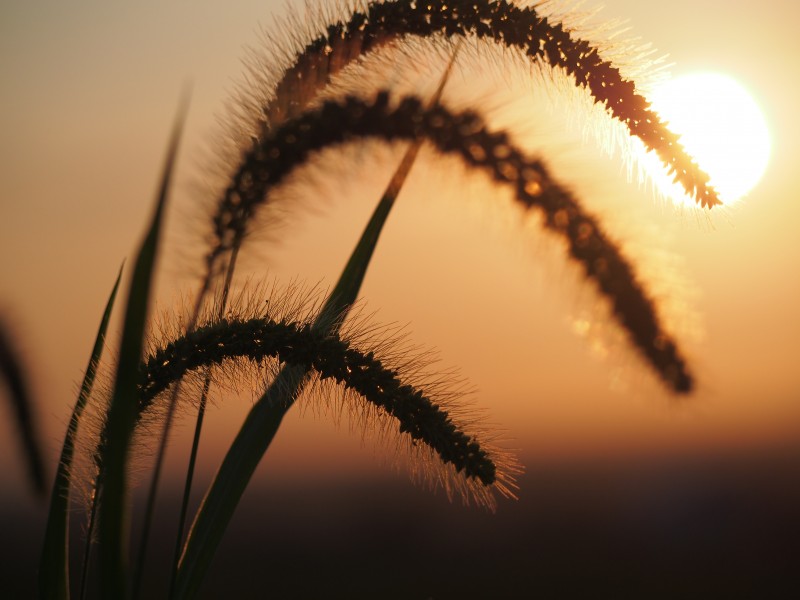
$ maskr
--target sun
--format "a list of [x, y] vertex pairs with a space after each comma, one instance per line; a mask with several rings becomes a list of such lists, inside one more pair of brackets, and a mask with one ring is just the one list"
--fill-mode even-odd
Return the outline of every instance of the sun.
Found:
[[734, 79], [720, 73], [702, 72], [681, 76], [663, 83], [648, 97], [654, 109], [669, 125], [670, 129], [681, 136], [680, 140], [690, 154], [709, 175], [722, 200], [729, 204], [745, 196], [758, 182], [765, 172], [770, 157], [771, 143], [768, 127], [763, 113], [746, 89]]

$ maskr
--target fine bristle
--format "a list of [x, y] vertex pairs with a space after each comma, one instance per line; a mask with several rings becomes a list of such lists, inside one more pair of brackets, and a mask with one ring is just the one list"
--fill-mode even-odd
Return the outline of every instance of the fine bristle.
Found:
[[454, 113], [441, 106], [426, 109], [419, 98], [405, 97], [394, 107], [388, 93], [384, 91], [369, 101], [350, 96], [340, 102], [328, 101], [318, 110], [310, 111], [278, 128], [248, 152], [215, 220], [230, 229], [229, 241], [220, 245], [221, 253], [245, 233], [252, 215], [265, 203], [270, 191], [318, 151], [357, 140], [380, 139], [388, 142], [424, 138], [443, 154], [460, 158], [469, 169], [485, 173], [499, 185], [508, 186], [514, 191], [517, 203], [524, 208], [544, 212], [544, 226], [566, 242], [568, 256], [582, 267], [585, 276], [610, 303], [614, 317], [627, 332], [634, 347], [672, 391], [681, 394], [692, 391], [693, 379], [676, 342], [661, 324], [657, 308], [637, 277], [635, 268], [594, 217], [587, 213], [572, 192], [554, 180], [542, 160], [528, 156], [515, 146], [506, 132], [489, 130], [478, 114], [470, 111]]
[[[658, 155], [665, 168], [704, 209], [718, 204], [715, 191], [708, 184], [708, 179], [650, 107], [641, 91], [654, 71], [648, 48], [633, 41], [601, 41], [603, 32], [610, 38], [621, 29], [619, 25], [590, 25], [591, 15], [570, 3], [551, 2], [517, 5], [504, 1], [417, 2], [402, 0], [391, 2], [347, 2], [306, 5], [304, 14], [290, 12], [290, 16], [263, 33], [261, 47], [249, 50], [247, 71], [226, 107], [225, 126], [213, 142], [213, 152], [204, 169], [206, 197], [215, 202], [204, 283], [209, 289], [226, 271], [224, 256], [240, 245], [246, 233], [240, 219], [232, 219], [230, 209], [242, 196], [262, 193], [248, 166], [255, 149], [288, 119], [295, 118], [324, 99], [327, 91], [337, 87], [348, 72], [350, 85], [356, 81], [356, 89], [339, 88], [346, 93], [373, 94], [373, 72], [360, 69], [377, 56], [389, 68], [407, 53], [449, 55], [456, 40], [468, 40], [463, 56], [474, 68], [484, 62], [483, 71], [504, 77], [509, 62], [525, 64], [534, 78], [545, 71], [570, 78], [557, 101], [566, 102], [577, 90], [585, 93], [588, 101], [617, 126], [603, 125], [597, 136], [604, 144], [622, 148], [630, 172], [636, 162], [640, 177], [646, 176], [630, 143], [635, 142]], [[270, 207], [262, 210], [274, 226], [282, 221], [283, 213]], [[502, 48], [502, 60], [485, 50]], [[420, 71], [428, 68], [428, 61], [417, 62]], [[400, 79], [411, 75], [398, 73]]]
[[[493, 490], [510, 496], [517, 467], [509, 454], [481, 441], [486, 429], [461, 401], [463, 390], [447, 373], [436, 376], [427, 367], [429, 354], [410, 351], [393, 336], [381, 337], [381, 327], [359, 318], [348, 324], [345, 335], [319, 333], [307, 318], [296, 322], [269, 317], [270, 306], [255, 311], [251, 302], [244, 302], [244, 314], [232, 309], [225, 318], [201, 321], [193, 331], [153, 344], [141, 370], [139, 411], [143, 419], [154, 410], [158, 414], [157, 399], [169, 396], [167, 390], [182, 378], [213, 369], [212, 381], [232, 390], [247, 385], [263, 391], [266, 382], [262, 374], [273, 373], [277, 364], [290, 364], [312, 369], [316, 376], [309, 384], [309, 394], [324, 398], [338, 397], [351, 414], [359, 414], [365, 429], [380, 431], [407, 447], [413, 471], [429, 484], [442, 486], [480, 504], [493, 507]], [[389, 346], [393, 351], [381, 356], [381, 349]], [[291, 307], [297, 303], [291, 298], [283, 305]], [[440, 468], [430, 469], [431, 462], [439, 464]], [[297, 308], [290, 308], [289, 313], [299, 314]], [[364, 350], [358, 347], [370, 339]]]

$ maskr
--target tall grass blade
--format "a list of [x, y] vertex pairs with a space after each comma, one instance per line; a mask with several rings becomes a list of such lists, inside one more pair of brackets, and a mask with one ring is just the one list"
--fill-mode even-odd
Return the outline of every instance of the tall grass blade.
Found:
[[[42, 599], [69, 599], [68, 553], [69, 501], [71, 481], [71, 468], [77, 433], [81, 418], [92, 390], [97, 367], [103, 352], [106, 333], [122, 274], [123, 266], [121, 266], [104, 311], [74, 409], [71, 416], [63, 444], [52, 492], [39, 573], [39, 594]], [[91, 540], [87, 538], [87, 547]]]
[[[271, 386], [252, 409], [227, 454], [200, 508], [189, 534], [179, 566], [173, 598], [190, 598], [194, 597], [232, 515], [258, 464], [271, 443], [284, 416], [301, 390], [308, 375], [308, 369], [287, 365], [278, 374]], [[357, 297], [382, 229], [417, 155], [423, 139], [413, 140], [365, 228], [338, 281], [312, 326], [313, 330], [328, 333], [336, 332]], [[458, 51], [457, 47], [431, 102], [432, 106], [438, 104]]]
[[208, 395], [211, 382], [210, 371], [206, 376], [201, 396], [195, 426], [190, 454], [178, 521], [178, 532], [177, 532], [170, 579], [170, 598], [174, 593], [179, 562], [183, 545], [183, 541], [195, 469]]
[[[179, 564], [173, 596], [179, 599], [194, 598], [226, 528], [258, 464], [271, 443], [286, 413], [302, 389], [309, 372], [306, 367], [286, 366], [278, 374], [268, 389], [251, 410], [229, 450], [198, 512], [187, 539], [184, 552]], [[388, 214], [385, 202], [381, 202], [369, 222], [338, 283], [314, 325], [317, 328], [333, 330], [340, 319], [333, 317], [338, 307], [342, 311], [355, 300], [366, 269], [364, 262], [370, 260], [382, 224]]]
[[[271, 442], [286, 413], [301, 390], [308, 375], [308, 369], [295, 366], [287, 366], [281, 370], [269, 388], [252, 409], [229, 450], [201, 506], [188, 536], [178, 570], [173, 598], [190, 598], [194, 597], [232, 515], [252, 475]], [[355, 301], [381, 230], [393, 203], [393, 198], [384, 196], [373, 214], [332, 293], [314, 324], [316, 330], [335, 331], [348, 307]]]
[[[423, 140], [415, 140], [408, 149], [379, 203], [359, 242], [345, 267], [337, 285], [330, 295], [315, 324], [325, 330], [325, 323], [332, 325], [342, 316], [342, 310], [356, 299], [383, 226], [408, 174]], [[186, 511], [205, 406], [209, 380], [206, 380], [197, 419], [181, 513], [181, 517], [173, 580], [171, 587], [174, 594], [182, 540], [183, 523]], [[280, 424], [280, 420], [276, 420], [276, 426]], [[265, 446], [262, 454], [269, 447]]]
[[[177, 572], [183, 545], [183, 541], [194, 474], [208, 396], [211, 383], [210, 372], [208, 372], [205, 379], [198, 409], [185, 482], [178, 523], [178, 527], [170, 579], [170, 597], [174, 594]], [[222, 318], [225, 313], [233, 276], [240, 246], [235, 246], [227, 265], [224, 283], [218, 309], [218, 318]], [[168, 415], [171, 422], [171, 416], [174, 411], [179, 385], [174, 388], [173, 398], [170, 404]], [[193, 326], [197, 316], [200, 304], [205, 291], [202, 291], [192, 321]], [[164, 437], [169, 432], [165, 426]], [[208, 289], [205, 284], [203, 290]]]
[[285, 415], [299, 392], [307, 376], [307, 369], [300, 367], [284, 367], [267, 391], [251, 410], [227, 454], [200, 508], [190, 531], [179, 566], [173, 598], [182, 599], [195, 597], [213, 556], [234, 511], [252, 475], [275, 435]]
[[[390, 212], [409, 174], [425, 138], [421, 136], [412, 141], [386, 188], [382, 197], [338, 281], [322, 309], [314, 327], [326, 331], [330, 331], [334, 323], [342, 319], [344, 310], [356, 300], [381, 231]], [[462, 44], [460, 40], [454, 49], [453, 54], [434, 94], [429, 102], [430, 108], [438, 105]]]
[[499, 468], [486, 449], [482, 448], [477, 436], [467, 432], [450, 414], [452, 409], [458, 410], [457, 404], [438, 394], [435, 386], [410, 382], [404, 368], [396, 366], [379, 351], [361, 349], [355, 338], [334, 332], [322, 332], [307, 321], [290, 322], [270, 316], [239, 318], [232, 315], [219, 321], [212, 320], [191, 332], [166, 340], [143, 361], [140, 373], [140, 407], [144, 413], [157, 401], [162, 392], [194, 371], [203, 372], [205, 382], [211, 381], [207, 376], [214, 366], [223, 366], [228, 376], [246, 361], [261, 366], [267, 358], [284, 365], [294, 365], [315, 371], [319, 381], [331, 381], [359, 396], [365, 405], [370, 404], [377, 408], [376, 420], [395, 419], [400, 433], [409, 436], [415, 445], [423, 445], [436, 454], [444, 465], [451, 464], [465, 479], [478, 480], [484, 486], [501, 486], [509, 479], [502, 464]]
[[[695, 386], [694, 377], [674, 337], [664, 328], [658, 304], [637, 276], [636, 266], [605, 231], [601, 222], [586, 211], [581, 202], [569, 189], [555, 181], [544, 162], [514, 145], [507, 131], [488, 129], [479, 114], [472, 111], [453, 112], [440, 105], [427, 110], [415, 96], [405, 96], [394, 106], [388, 91], [382, 91], [369, 100], [349, 95], [338, 101], [329, 101], [280, 127], [270, 138], [264, 140], [258, 159], [247, 167], [255, 174], [268, 173], [270, 177], [261, 177], [267, 188], [274, 187], [294, 169], [308, 161], [313, 153], [357, 140], [376, 139], [391, 142], [424, 137], [438, 153], [459, 157], [468, 169], [483, 172], [499, 185], [510, 188], [514, 194], [514, 201], [526, 212], [539, 212], [545, 217], [544, 228], [567, 243], [567, 258], [581, 269], [586, 279], [606, 299], [616, 321], [627, 333], [632, 346], [673, 393], [690, 394]], [[251, 196], [244, 205], [241, 212], [252, 213], [263, 203], [260, 196]]]
[[118, 364], [112, 397], [106, 420], [104, 454], [101, 458], [102, 467], [102, 481], [98, 483], [104, 497], [99, 509], [99, 538], [101, 546], [101, 589], [103, 597], [122, 599], [128, 597], [128, 546], [129, 524], [127, 483], [126, 478], [130, 443], [136, 422], [138, 369], [141, 356], [153, 273], [163, 215], [183, 124], [187, 110], [186, 94], [178, 112], [171, 137], [153, 217], [135, 262], [127, 304]]
[[7, 385], [9, 398], [15, 417], [28, 470], [29, 480], [34, 491], [39, 497], [44, 496], [46, 488], [44, 467], [41, 450], [36, 431], [36, 425], [33, 415], [31, 398], [18, 352], [14, 348], [10, 337], [3, 322], [0, 320], [0, 380], [4, 379]]

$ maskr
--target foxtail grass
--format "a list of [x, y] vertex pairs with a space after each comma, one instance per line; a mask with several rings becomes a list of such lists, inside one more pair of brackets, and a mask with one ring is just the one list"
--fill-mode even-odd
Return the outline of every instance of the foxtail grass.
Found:
[[[656, 154], [698, 204], [706, 209], [720, 203], [707, 178], [635, 87], [598, 45], [583, 39], [562, 23], [541, 15], [538, 6], [521, 7], [504, 0], [413, 1], [355, 3], [320, 18], [320, 27], [303, 37], [297, 33], [293, 49], [256, 76], [266, 87], [253, 93], [253, 114], [210, 216], [211, 240], [200, 252], [205, 272], [188, 311], [168, 317], [182, 325], [162, 328], [171, 334], [146, 342], [153, 326], [148, 310], [163, 218], [183, 116], [182, 109], [169, 147], [154, 215], [134, 262], [120, 345], [106, 408], [91, 388], [117, 286], [111, 295], [65, 439], [53, 494], [40, 575], [41, 598], [69, 598], [67, 512], [70, 490], [76, 483], [71, 463], [89, 402], [101, 415], [102, 426], [93, 446], [95, 464], [92, 515], [97, 514], [100, 546], [99, 577], [102, 597], [127, 599], [139, 595], [163, 457], [175, 412], [186, 405], [199, 408], [178, 528], [170, 598], [195, 598], [237, 505], [288, 411], [302, 394], [334, 389], [351, 409], [367, 411], [366, 426], [395, 432], [423, 463], [435, 458], [439, 471], [428, 478], [465, 499], [494, 508], [496, 496], [514, 497], [519, 466], [507, 453], [493, 444], [493, 437], [481, 419], [461, 419], [464, 410], [452, 391], [443, 392], [419, 382], [388, 354], [359, 342], [371, 335], [344, 326], [360, 292], [380, 235], [422, 145], [427, 145], [440, 155], [458, 158], [468, 171], [485, 175], [499, 191], [510, 192], [521, 213], [538, 213], [545, 230], [562, 243], [568, 260], [605, 301], [639, 357], [673, 394], [688, 394], [695, 388], [694, 376], [678, 342], [662, 323], [659, 307], [637, 273], [635, 257], [628, 256], [569, 186], [552, 175], [546, 156], [530, 155], [515, 143], [512, 130], [492, 129], [478, 110], [453, 110], [441, 98], [452, 60], [431, 100], [389, 89], [336, 95], [336, 78], [371, 53], [415, 40], [447, 48], [454, 57], [466, 37], [504, 48], [529, 62], [565, 72], [574, 84]], [[387, 144], [408, 143], [408, 149], [371, 216], [337, 282], [325, 301], [297, 315], [272, 311], [239, 312], [230, 301], [243, 242], [253, 229], [258, 215], [279, 198], [278, 188], [322, 152], [375, 141]], [[213, 389], [232, 379], [248, 387], [257, 398], [229, 447], [184, 539], [183, 531], [206, 403]], [[129, 473], [137, 435], [150, 414], [162, 429], [148, 494], [138, 559], [130, 561]]]
[[[336, 331], [336, 309], [340, 310], [344, 316], [356, 299], [385, 221], [412, 167], [422, 143], [420, 139], [411, 143], [408, 149], [377, 206], [373, 215], [340, 278], [339, 283], [320, 314], [317, 325], [325, 331]], [[174, 594], [183, 540], [183, 530], [193, 476], [194, 468], [210, 383], [210, 374], [206, 374], [201, 395], [183, 497], [169, 593]], [[229, 291], [242, 239], [241, 235], [234, 240], [226, 268], [221, 298], [218, 303], [218, 319], [225, 313]], [[458, 53], [458, 47], [454, 50], [450, 61], [441, 78], [439, 86], [430, 101], [430, 106], [436, 106], [439, 102]], [[202, 290], [206, 290], [213, 272], [213, 254], [210, 254], [207, 275]], [[175, 400], [173, 395], [171, 408]], [[200, 310], [197, 304], [195, 311]]]
[[265, 131], [300, 115], [337, 73], [367, 53], [398, 43], [409, 37], [434, 40], [472, 37], [520, 52], [533, 64], [543, 62], [572, 76], [577, 86], [586, 89], [595, 102], [602, 105], [650, 150], [658, 155], [668, 172], [701, 207], [710, 208], [721, 203], [716, 191], [709, 183], [709, 177], [686, 151], [679, 139], [650, 107], [650, 103], [638, 92], [633, 81], [626, 78], [614, 63], [604, 58], [601, 48], [589, 41], [577, 37], [564, 25], [541, 15], [537, 5], [522, 7], [506, 0], [406, 0], [376, 1], [353, 4], [343, 10], [343, 16], [324, 15], [319, 22], [321, 33], [315, 38], [295, 42], [303, 48], [289, 58], [289, 66], [266, 77], [262, 70], [253, 74], [255, 78], [269, 81], [270, 100], [260, 109], [264, 116], [261, 126]]
[[[270, 196], [270, 190], [277, 186], [296, 168], [306, 163], [311, 155], [324, 149], [367, 139], [378, 139], [388, 142], [425, 138], [440, 153], [459, 157], [468, 168], [485, 173], [499, 185], [511, 187], [518, 204], [526, 210], [543, 211], [547, 229], [566, 241], [570, 258], [581, 266], [584, 274], [609, 301], [614, 315], [643, 359], [653, 368], [668, 387], [678, 393], [689, 393], [693, 386], [693, 378], [676, 342], [662, 325], [655, 304], [639, 282], [633, 265], [604, 231], [602, 225], [584, 210], [573, 194], [553, 178], [542, 160], [527, 156], [511, 142], [507, 132], [490, 130], [477, 113], [470, 111], [455, 113], [442, 106], [427, 108], [417, 97], [404, 97], [393, 105], [389, 92], [380, 92], [372, 101], [350, 96], [340, 101], [327, 101], [317, 110], [309, 111], [280, 127], [251, 151], [236, 176], [214, 219], [234, 232], [231, 243], [241, 240], [254, 214]], [[219, 244], [220, 253], [228, 249], [226, 245]]]

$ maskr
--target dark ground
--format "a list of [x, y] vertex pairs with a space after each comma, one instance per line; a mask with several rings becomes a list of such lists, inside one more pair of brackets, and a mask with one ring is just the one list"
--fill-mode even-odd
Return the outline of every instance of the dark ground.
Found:
[[[440, 491], [436, 496], [409, 484], [404, 477], [390, 474], [376, 482], [343, 481], [335, 485], [318, 487], [287, 481], [274, 490], [258, 486], [248, 493], [218, 553], [204, 588], [204, 598], [401, 598], [405, 599], [494, 598], [800, 598], [800, 452], [757, 456], [672, 460], [631, 465], [577, 465], [529, 469], [521, 482], [521, 501], [502, 501], [496, 514], [449, 504]], [[36, 556], [42, 528], [37, 512], [15, 515], [4, 509], [1, 518], [6, 551], [0, 568], [5, 598], [33, 597]], [[152, 575], [172, 552], [172, 542], [155, 543], [150, 561]], [[175, 526], [166, 518], [154, 531], [171, 533]], [[142, 597], [160, 597], [155, 587]]]

